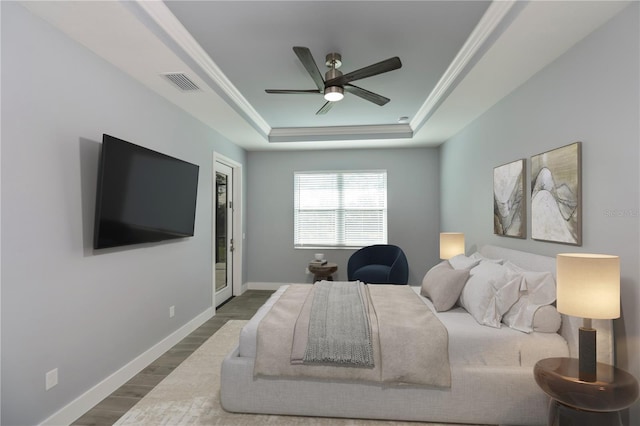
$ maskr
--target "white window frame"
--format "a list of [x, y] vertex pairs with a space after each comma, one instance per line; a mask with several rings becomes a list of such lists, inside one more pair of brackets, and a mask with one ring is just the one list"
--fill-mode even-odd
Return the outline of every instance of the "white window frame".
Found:
[[[387, 170], [341, 170], [337, 171], [294, 171], [294, 249], [319, 248], [326, 249], [339, 248], [358, 248], [373, 244], [387, 244]], [[324, 220], [327, 226], [310, 229], [313, 223], [323, 223]], [[360, 197], [353, 192], [354, 184], [364, 192], [356, 192]], [[317, 191], [318, 196], [310, 196], [309, 192]], [[373, 184], [367, 190], [367, 181]], [[315, 214], [319, 222], [313, 222]], [[329, 191], [322, 190], [325, 184]], [[351, 198], [347, 199], [351, 188]], [[306, 185], [306, 192], [303, 187], [299, 185]], [[353, 203], [360, 200], [361, 204]], [[344, 181], [351, 178], [349, 182]]]

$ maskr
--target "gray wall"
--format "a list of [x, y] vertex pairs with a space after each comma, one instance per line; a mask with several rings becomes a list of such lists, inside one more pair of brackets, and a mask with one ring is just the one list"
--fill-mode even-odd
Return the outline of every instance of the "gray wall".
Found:
[[[2, 307], [2, 355], [2, 425], [36, 425], [210, 307], [212, 298], [212, 198], [212, 159], [214, 150], [245, 164], [245, 152], [181, 110], [164, 100], [13, 2], [2, 2], [2, 180]], [[98, 155], [103, 132], [200, 165], [195, 237], [170, 242], [96, 251], [91, 250]], [[55, 367], [59, 370], [59, 385], [45, 393], [44, 374]], [[175, 304], [176, 316], [169, 320], [168, 307]]]
[[[445, 229], [465, 232], [468, 251], [478, 245], [489, 243], [552, 256], [560, 252], [590, 252], [620, 255], [621, 262], [622, 319], [616, 320], [617, 364], [640, 378], [640, 316], [638, 306], [640, 297], [639, 250], [639, 127], [639, 4], [635, 3], [597, 31], [589, 36], [441, 147], [441, 226]], [[582, 141], [583, 245], [579, 247], [493, 236], [492, 173], [494, 167], [524, 157], [529, 171], [531, 156], [575, 141]], [[640, 424], [640, 404], [636, 403], [632, 411], [631, 424]], [[526, 200], [530, 207], [530, 194]]]
[[[305, 268], [317, 249], [293, 249], [293, 171], [387, 169], [388, 209], [388, 243], [400, 246], [407, 256], [410, 270], [409, 284], [420, 284], [425, 272], [438, 261], [439, 209], [439, 183], [438, 150], [434, 148], [415, 149], [343, 150], [287, 152], [249, 152], [248, 157], [249, 171], [248, 175], [247, 252], [248, 274], [246, 278], [250, 285], [254, 283], [311, 282], [313, 277], [305, 274]], [[325, 257], [338, 264], [339, 268], [335, 279], [346, 280], [347, 260], [354, 250], [340, 249], [323, 250]]]

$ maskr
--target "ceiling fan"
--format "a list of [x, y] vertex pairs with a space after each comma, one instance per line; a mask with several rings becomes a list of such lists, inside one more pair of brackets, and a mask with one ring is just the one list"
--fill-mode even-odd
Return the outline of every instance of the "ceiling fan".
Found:
[[337, 69], [342, 65], [341, 55], [337, 53], [329, 53], [326, 57], [326, 64], [329, 69], [323, 78], [308, 48], [295, 46], [293, 50], [317, 86], [317, 89], [305, 90], [265, 89], [266, 93], [275, 94], [323, 94], [326, 102], [315, 114], [325, 114], [330, 110], [334, 103], [343, 99], [345, 91], [381, 106], [387, 104], [390, 99], [349, 83], [353, 81], [373, 76], [401, 68], [402, 64], [398, 57], [393, 57], [366, 67], [344, 74]]

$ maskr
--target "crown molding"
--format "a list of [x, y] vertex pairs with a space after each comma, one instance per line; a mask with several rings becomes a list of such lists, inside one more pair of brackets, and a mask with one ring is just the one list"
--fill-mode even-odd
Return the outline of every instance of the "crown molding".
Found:
[[312, 141], [355, 140], [372, 140], [413, 138], [413, 131], [410, 125], [406, 124], [394, 124], [392, 125], [343, 126], [321, 127], [277, 128], [273, 128], [269, 134], [269, 142], [289, 142]]
[[426, 121], [435, 110], [453, 86], [458, 77], [464, 72], [467, 66], [486, 41], [492, 34], [508, 13], [516, 1], [493, 0], [483, 16], [472, 32], [463, 46], [429, 95], [424, 103], [410, 122], [412, 128], [417, 131]]
[[137, 0], [136, 2], [141, 9], [164, 31], [203, 70], [224, 93], [234, 105], [241, 110], [249, 120], [266, 135], [270, 133], [271, 127], [251, 105], [224, 74], [182, 24], [162, 1], [153, 1]]

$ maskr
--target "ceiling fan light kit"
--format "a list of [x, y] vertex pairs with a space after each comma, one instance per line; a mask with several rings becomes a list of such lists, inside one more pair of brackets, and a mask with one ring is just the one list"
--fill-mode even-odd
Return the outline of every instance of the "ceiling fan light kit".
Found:
[[330, 53], [326, 55], [326, 66], [330, 68], [326, 73], [324, 80], [309, 49], [305, 47], [294, 46], [293, 50], [311, 77], [318, 89], [306, 90], [284, 89], [265, 89], [266, 93], [275, 94], [313, 94], [318, 93], [322, 94], [327, 102], [317, 111], [316, 115], [325, 114], [330, 110], [334, 103], [343, 99], [345, 90], [350, 93], [380, 106], [385, 105], [390, 99], [349, 83], [353, 81], [377, 75], [401, 68], [402, 64], [398, 57], [394, 57], [343, 75], [338, 69], [342, 64], [342, 59], [340, 53]]
[[338, 86], [331, 86], [324, 89], [324, 99], [330, 102], [336, 102], [342, 100], [344, 97], [344, 90], [342, 87]]

